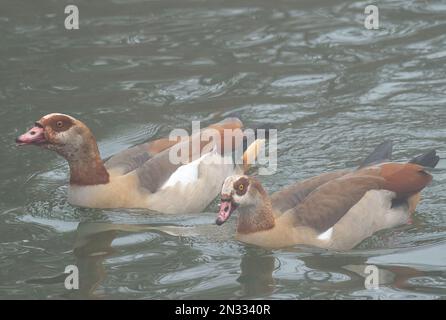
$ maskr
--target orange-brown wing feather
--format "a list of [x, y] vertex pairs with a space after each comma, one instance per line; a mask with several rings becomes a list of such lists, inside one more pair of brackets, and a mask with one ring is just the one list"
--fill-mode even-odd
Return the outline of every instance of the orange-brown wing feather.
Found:
[[[109, 158], [105, 163], [106, 168], [109, 170], [114, 170], [118, 169], [121, 174], [125, 174], [138, 168], [150, 159], [181, 141], [181, 139], [172, 140], [168, 138], [161, 138], [129, 148]], [[233, 129], [242, 128], [242, 122], [236, 118], [228, 118], [221, 121], [201, 130], [202, 132], [210, 128], [216, 128], [223, 138], [223, 133], [224, 129]], [[198, 150], [192, 150], [192, 144], [190, 144], [189, 151], [190, 158], [199, 156], [196, 151]], [[208, 141], [199, 141], [198, 143], [200, 152], [209, 142]], [[200, 139], [200, 136], [197, 135], [191, 139]]]
[[381, 168], [381, 175], [386, 182], [383, 188], [396, 192], [398, 198], [403, 198], [408, 197], [419, 192], [432, 181], [432, 177], [429, 173], [425, 171], [423, 166], [411, 163], [402, 164], [398, 163], [387, 163], [380, 166]]
[[121, 174], [125, 174], [129, 172], [134, 170], [142, 165], [147, 161], [157, 154], [177, 143], [177, 141], [170, 141], [166, 138], [164, 138], [137, 145], [132, 147], [123, 151], [122, 151], [106, 160], [105, 163], [107, 170], [118, 170]]
[[[201, 153], [210, 151], [208, 148], [209, 144], [212, 148], [216, 144], [218, 144], [223, 134], [223, 129], [231, 129], [235, 127], [241, 127], [241, 123], [237, 118], [233, 120], [227, 119], [221, 122], [204, 129], [199, 132], [188, 137], [181, 142], [155, 155], [136, 169], [136, 173], [140, 182], [140, 186], [148, 190], [153, 193], [157, 191], [180, 166], [199, 158], [203, 154]], [[217, 129], [213, 133], [218, 133], [219, 135], [217, 141], [212, 138], [210, 140], [204, 139], [202, 135], [209, 133], [208, 129]], [[177, 152], [178, 159], [179, 161], [172, 162], [170, 156], [171, 151]], [[185, 151], [188, 150], [188, 155], [181, 155], [181, 152]], [[212, 137], [212, 131], [209, 136]]]
[[162, 138], [150, 142], [147, 146], [147, 150], [152, 156], [161, 152], [165, 150], [178, 143], [180, 141], [179, 137], [177, 140], [171, 140], [167, 138]]
[[414, 164], [385, 163], [378, 166], [362, 169], [330, 181], [322, 185], [309, 194], [302, 203], [293, 209], [293, 213], [295, 217], [296, 224], [309, 226], [319, 231], [324, 231], [331, 227], [343, 217], [354, 205], [360, 201], [367, 191], [372, 190], [379, 190], [383, 189], [395, 192], [398, 199], [409, 199], [418, 193], [432, 181], [432, 176], [424, 170], [421, 166]]
[[209, 129], [215, 130], [218, 135], [216, 141], [217, 149], [222, 153], [227, 152], [232, 152], [241, 147], [243, 143], [243, 130], [242, 132], [243, 125], [241, 121], [237, 118], [228, 118], [220, 122], [209, 126]]

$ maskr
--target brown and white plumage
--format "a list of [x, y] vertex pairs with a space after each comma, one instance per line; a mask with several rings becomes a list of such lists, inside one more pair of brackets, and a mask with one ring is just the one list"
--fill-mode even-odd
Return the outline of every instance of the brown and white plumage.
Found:
[[[70, 180], [68, 199], [71, 204], [85, 207], [104, 208], [146, 208], [167, 213], [181, 213], [202, 211], [217, 195], [225, 178], [236, 173], [242, 173], [249, 164], [236, 165], [231, 161], [222, 161], [229, 155], [214, 151], [223, 150], [215, 147], [225, 144], [223, 130], [228, 129], [242, 129], [242, 122], [236, 118], [229, 118], [203, 129], [198, 133], [183, 140], [172, 141], [165, 138], [138, 145], [113, 156], [105, 162], [101, 159], [95, 138], [87, 126], [80, 121], [68, 115], [54, 113], [44, 116], [26, 133], [17, 138], [17, 143], [21, 145], [36, 145], [56, 152], [68, 161], [70, 169]], [[185, 162], [173, 163], [169, 158], [172, 147], [181, 147], [191, 151]], [[201, 137], [211, 130], [221, 133], [221, 140], [202, 141]], [[245, 151], [257, 153], [261, 143], [258, 139]], [[233, 143], [233, 152], [244, 146]], [[244, 134], [240, 131], [234, 131], [234, 135]], [[199, 148], [193, 149], [194, 141]]]
[[[380, 147], [368, 159], [366, 163], [356, 170], [345, 170], [323, 174], [292, 185], [269, 196], [257, 180], [244, 175], [232, 176], [226, 179], [221, 192], [221, 205], [217, 224], [223, 224], [234, 210], [238, 210], [237, 239], [244, 242], [270, 248], [278, 248], [301, 244], [337, 250], [349, 250], [377, 231], [406, 223], [415, 209], [420, 199], [420, 191], [432, 181], [432, 176], [425, 171], [424, 165], [434, 167], [439, 159], [433, 150], [424, 157], [416, 157], [409, 163], [380, 162], [386, 160], [383, 153], [379, 162], [375, 156], [382, 151]], [[392, 146], [387, 144], [387, 150]]]

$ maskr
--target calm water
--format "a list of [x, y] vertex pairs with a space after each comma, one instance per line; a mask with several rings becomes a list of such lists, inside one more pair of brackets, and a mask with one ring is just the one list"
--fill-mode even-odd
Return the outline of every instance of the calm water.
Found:
[[[446, 97], [446, 1], [379, 1], [381, 30], [370, 31], [363, 28], [364, 10], [369, 1], [233, 1], [165, 1], [119, 0], [75, 1], [80, 11], [80, 30], [64, 30], [64, 6], [72, 1], [28, 1], [2, 0], [0, 8], [0, 298], [155, 298], [168, 299], [307, 298], [318, 299], [335, 298], [434, 299], [446, 297]], [[66, 196], [67, 164], [53, 153], [33, 148], [16, 148], [14, 138], [42, 115], [55, 111], [71, 114], [86, 122], [95, 133], [104, 157], [146, 140], [166, 135], [174, 128], [189, 128], [192, 120], [217, 121], [236, 111], [246, 123], [267, 122], [279, 129], [279, 167], [275, 175], [259, 177], [269, 191], [325, 171], [355, 166], [374, 146], [386, 139], [395, 141], [394, 159], [403, 160], [430, 148], [437, 148], [442, 159], [434, 171], [435, 181], [425, 191], [413, 224], [378, 233], [350, 252], [336, 253], [304, 248], [270, 251], [244, 245], [233, 240], [235, 219], [220, 228], [213, 224], [218, 210], [216, 201], [204, 212], [181, 216], [165, 216], [141, 210], [97, 210], [76, 208], [68, 204]], [[366, 264], [376, 264], [382, 272], [379, 290], [365, 290], [362, 272]], [[63, 270], [72, 263], [80, 269], [80, 291], [65, 291]]]

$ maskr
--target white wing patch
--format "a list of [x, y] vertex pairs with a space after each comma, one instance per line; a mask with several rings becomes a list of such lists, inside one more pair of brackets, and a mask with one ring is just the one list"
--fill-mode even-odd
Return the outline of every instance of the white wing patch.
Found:
[[320, 234], [317, 238], [317, 239], [322, 240], [330, 240], [333, 232], [333, 227], [330, 228], [324, 232]]
[[199, 158], [185, 165], [179, 167], [169, 178], [164, 184], [161, 189], [164, 189], [175, 185], [178, 183], [187, 184], [192, 183], [198, 180], [198, 172], [199, 166], [205, 157], [209, 155], [209, 152]]

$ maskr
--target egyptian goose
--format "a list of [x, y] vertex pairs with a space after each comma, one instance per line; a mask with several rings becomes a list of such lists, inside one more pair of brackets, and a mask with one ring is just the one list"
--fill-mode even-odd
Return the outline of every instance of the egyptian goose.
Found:
[[[68, 161], [70, 170], [70, 181], [67, 200], [73, 205], [96, 208], [145, 208], [166, 213], [200, 212], [216, 197], [225, 178], [236, 173], [242, 174], [249, 164], [245, 163], [235, 165], [233, 161], [227, 161], [228, 154], [216, 152], [216, 144], [225, 144], [223, 131], [227, 129], [236, 131], [242, 128], [242, 122], [236, 118], [229, 118], [203, 129], [194, 136], [187, 137], [184, 141], [179, 139], [171, 141], [165, 138], [138, 145], [117, 154], [104, 162], [101, 158], [95, 138], [87, 126], [73, 117], [63, 114], [53, 113], [43, 117], [27, 132], [15, 140], [20, 145], [34, 145], [57, 152]], [[241, 150], [244, 161], [249, 154], [252, 160], [259, 151], [262, 140], [256, 140], [246, 148], [246, 138], [242, 145], [234, 143], [232, 152]], [[183, 142], [191, 152], [185, 162], [174, 163], [169, 159], [171, 149], [174, 145], [178, 146]], [[221, 134], [221, 140], [203, 142], [201, 138], [210, 128]], [[198, 148], [193, 148], [193, 139], [198, 139]], [[243, 135], [242, 130], [237, 131]]]
[[243, 175], [235, 175], [227, 178], [222, 186], [220, 210], [216, 223], [220, 225], [227, 221], [234, 210], [238, 209], [238, 217], [236, 239], [242, 242], [268, 248], [280, 248], [300, 244], [335, 250], [349, 250], [378, 230], [389, 228], [408, 222], [420, 199], [420, 191], [432, 181], [432, 176], [425, 171], [425, 167], [434, 168], [440, 159], [434, 150], [413, 159], [408, 163], [385, 162], [391, 155], [391, 144], [387, 142], [381, 145], [367, 158], [362, 166], [355, 170], [345, 170], [326, 173], [287, 187], [269, 196], [257, 179]]

